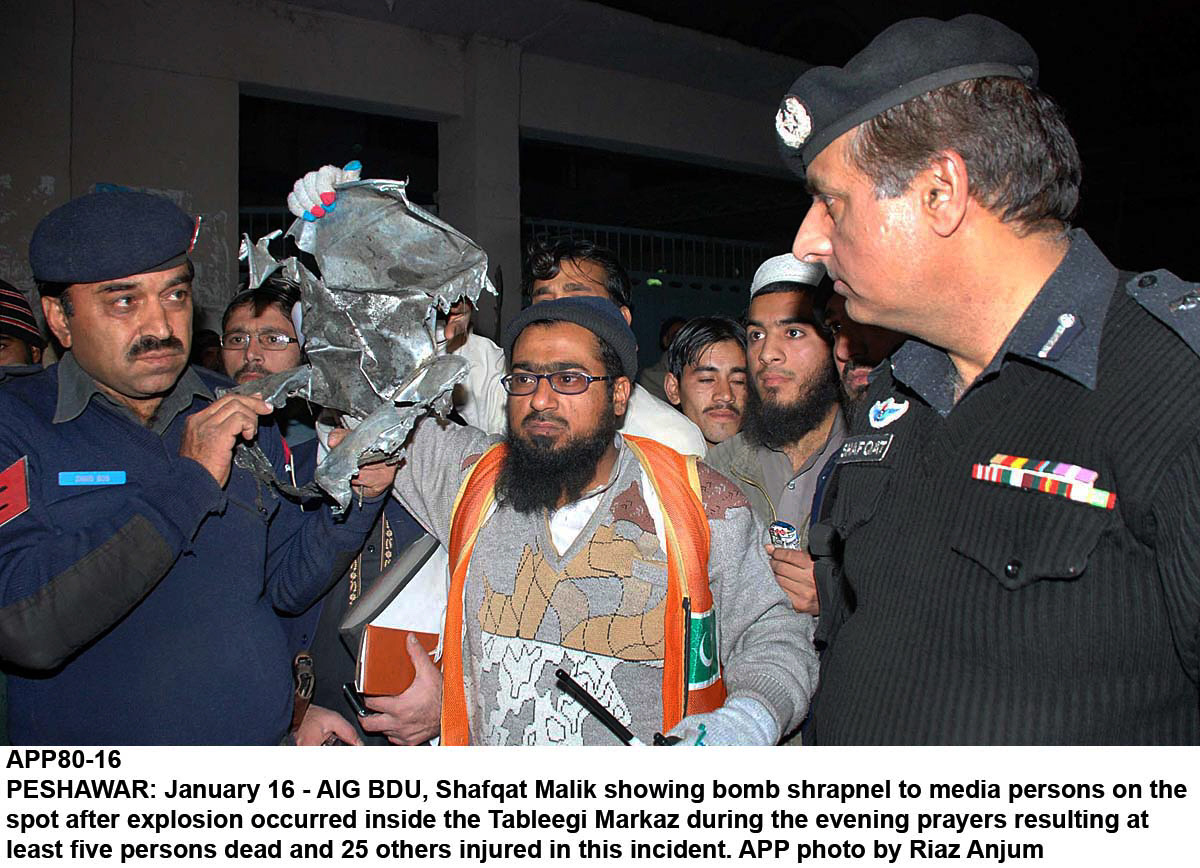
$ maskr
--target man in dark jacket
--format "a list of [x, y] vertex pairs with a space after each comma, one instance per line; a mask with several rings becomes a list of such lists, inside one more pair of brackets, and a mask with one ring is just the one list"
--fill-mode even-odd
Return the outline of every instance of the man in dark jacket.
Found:
[[967, 15], [951, 20], [909, 19], [889, 28], [842, 68], [817, 67], [802, 74], [783, 99], [775, 124], [788, 164], [805, 178], [814, 200], [793, 244], [796, 257], [828, 269], [852, 319], [912, 335], [874, 379], [837, 460], [829, 521], [813, 528], [810, 543], [822, 596], [820, 691], [806, 739], [812, 743], [1197, 743], [1200, 739], [1200, 548], [1196, 545], [1200, 467], [1200, 369], [1196, 287], [1164, 271], [1122, 275], [1081, 229], [1070, 229], [1082, 179], [1078, 150], [1058, 106], [1036, 87], [1038, 58], [1024, 38], [989, 17]]
[[283, 446], [276, 430], [259, 422], [272, 408], [257, 397], [213, 394], [225, 378], [187, 366], [192, 320], [190, 251], [197, 225], [175, 205], [154, 195], [124, 192], [91, 194], [71, 201], [44, 218], [32, 237], [30, 257], [48, 324], [67, 351], [61, 362], [42, 373], [7, 381], [0, 389], [0, 654], [15, 673], [9, 679], [9, 731], [14, 743], [271, 744], [281, 740], [291, 719], [291, 692], [284, 633], [273, 608], [300, 611], [325, 589], [362, 545], [395, 472], [383, 465], [362, 469], [357, 482], [363, 498], [337, 519], [327, 507], [302, 514], [231, 460], [236, 442], [255, 438], [278, 472], [283, 472]]

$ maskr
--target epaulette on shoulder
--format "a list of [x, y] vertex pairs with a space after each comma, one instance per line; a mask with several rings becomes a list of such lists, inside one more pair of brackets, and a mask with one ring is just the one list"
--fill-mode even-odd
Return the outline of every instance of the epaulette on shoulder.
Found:
[[44, 369], [41, 365], [37, 364], [25, 365], [0, 366], [0, 385], [8, 381], [41, 373]]
[[1159, 270], [1137, 274], [1125, 284], [1127, 293], [1152, 315], [1182, 339], [1195, 354], [1200, 355], [1200, 285], [1187, 282], [1168, 271]]

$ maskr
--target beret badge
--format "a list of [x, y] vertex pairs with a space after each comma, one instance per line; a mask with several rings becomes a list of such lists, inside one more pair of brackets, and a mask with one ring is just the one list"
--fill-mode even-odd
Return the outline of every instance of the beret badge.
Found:
[[777, 113], [775, 123], [777, 134], [784, 144], [790, 148], [799, 149], [809, 138], [813, 130], [812, 118], [804, 104], [797, 97], [788, 95], [785, 99]]

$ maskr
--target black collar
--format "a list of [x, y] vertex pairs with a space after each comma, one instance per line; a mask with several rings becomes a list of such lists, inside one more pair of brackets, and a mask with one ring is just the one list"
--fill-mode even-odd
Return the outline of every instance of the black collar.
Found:
[[[1070, 230], [1068, 252], [1013, 328], [1000, 350], [977, 380], [982, 381], [996, 373], [1014, 357], [1055, 371], [1090, 389], [1096, 386], [1100, 341], [1104, 322], [1118, 278], [1118, 270], [1110, 263], [1082, 229]], [[953, 408], [957, 372], [947, 353], [941, 349], [911, 338], [892, 356], [891, 365], [894, 378], [909, 387], [928, 404], [944, 416]]]

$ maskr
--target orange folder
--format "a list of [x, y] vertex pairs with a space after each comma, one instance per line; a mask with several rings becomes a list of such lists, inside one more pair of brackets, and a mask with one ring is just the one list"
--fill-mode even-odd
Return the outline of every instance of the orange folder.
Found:
[[439, 635], [381, 626], [367, 625], [362, 634], [356, 668], [356, 688], [364, 695], [393, 695], [403, 692], [411, 685], [415, 677], [415, 670], [406, 645], [407, 637], [411, 631], [432, 658], [438, 647]]

